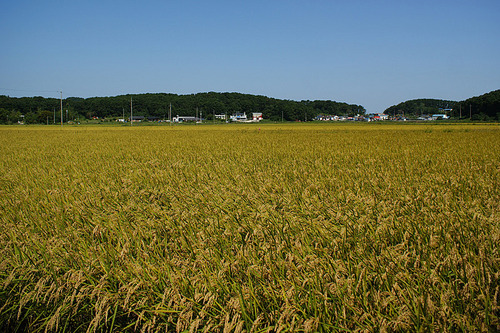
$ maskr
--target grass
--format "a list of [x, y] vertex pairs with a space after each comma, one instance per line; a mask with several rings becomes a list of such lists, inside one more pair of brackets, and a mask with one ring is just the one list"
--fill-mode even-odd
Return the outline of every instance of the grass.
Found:
[[222, 331], [227, 332], [348, 331], [499, 331], [500, 236], [499, 225], [500, 128], [496, 125], [402, 125], [372, 126], [368, 124], [255, 124], [249, 125], [124, 127], [112, 126], [70, 127], [34, 126], [0, 127], [0, 221], [4, 227], [0, 237], [0, 329], [11, 331]]

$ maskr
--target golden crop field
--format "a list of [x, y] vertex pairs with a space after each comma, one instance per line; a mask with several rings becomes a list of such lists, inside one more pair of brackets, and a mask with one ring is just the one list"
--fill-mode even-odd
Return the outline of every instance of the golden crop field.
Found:
[[230, 332], [432, 331], [500, 331], [500, 125], [294, 124], [257, 125], [145, 126], [85, 126], [81, 127], [29, 126], [0, 127], [0, 330], [26, 332], [98, 332], [107, 331]]

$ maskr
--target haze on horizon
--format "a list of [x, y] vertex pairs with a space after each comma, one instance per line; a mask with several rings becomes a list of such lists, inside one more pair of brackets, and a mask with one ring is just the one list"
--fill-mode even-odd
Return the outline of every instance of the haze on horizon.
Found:
[[291, 100], [332, 100], [363, 105], [370, 112], [381, 112], [392, 105], [414, 98], [430, 98], [461, 100], [500, 88], [500, 19], [500, 2], [494, 0], [422, 1], [293, 1], [178, 1], [70, 1], [35, 1], [20, 0], [3, 2], [0, 13], [0, 40], [3, 46], [0, 56], [0, 94], [16, 97], [27, 96], [59, 97], [58, 90], [63, 90], [64, 97], [74, 96], [85, 97], [158, 92], [185, 94], [213, 91], [246, 93]]

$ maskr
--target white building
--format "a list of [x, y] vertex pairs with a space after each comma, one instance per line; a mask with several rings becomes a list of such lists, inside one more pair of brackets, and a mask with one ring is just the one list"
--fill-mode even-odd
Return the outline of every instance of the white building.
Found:
[[432, 118], [432, 120], [444, 119], [448, 119], [450, 117], [445, 114], [433, 114], [431, 118]]
[[372, 114], [370, 117], [372, 121], [381, 120], [387, 120], [389, 119], [389, 115], [382, 113], [374, 113], [376, 114]]
[[230, 116], [230, 120], [233, 121], [239, 122], [243, 122], [247, 121], [247, 116], [245, 112], [243, 113], [236, 113]]
[[196, 117], [190, 116], [175, 116], [177, 117], [173, 117], [172, 121], [177, 123], [188, 122], [198, 122], [200, 119]]

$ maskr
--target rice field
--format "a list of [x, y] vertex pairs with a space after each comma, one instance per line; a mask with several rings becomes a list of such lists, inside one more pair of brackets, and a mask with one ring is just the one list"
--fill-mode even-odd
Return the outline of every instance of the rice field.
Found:
[[357, 124], [254, 124], [238, 125], [130, 127], [116, 126], [57, 127], [53, 126], [0, 126], [0, 331], [37, 332], [202, 332], [499, 331], [500, 327], [500, 125]]

